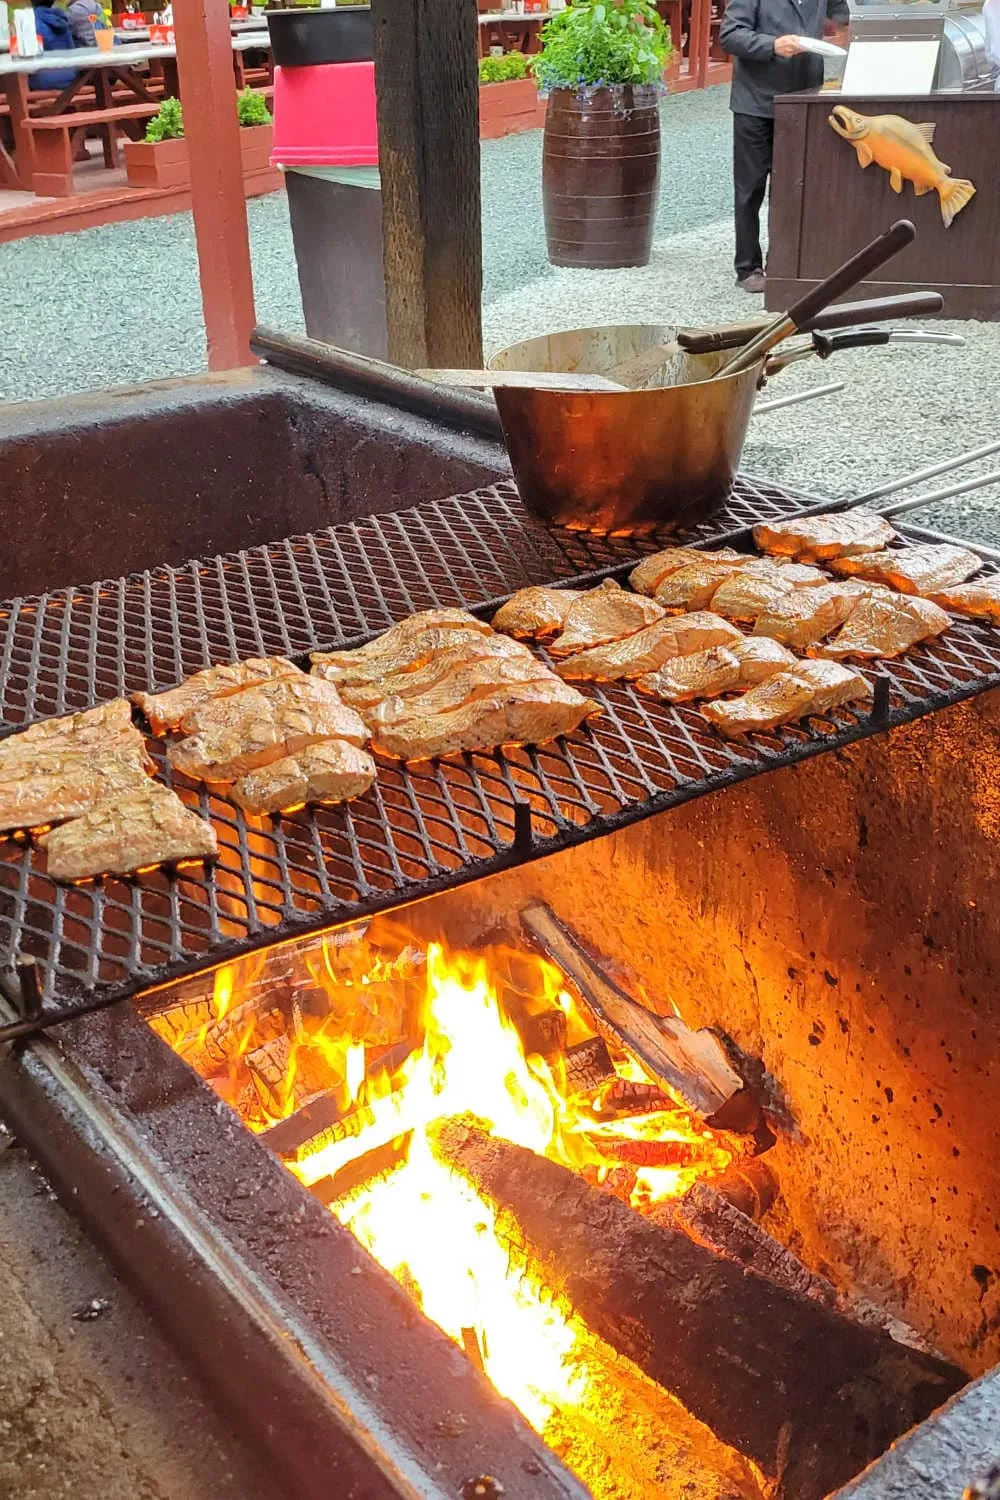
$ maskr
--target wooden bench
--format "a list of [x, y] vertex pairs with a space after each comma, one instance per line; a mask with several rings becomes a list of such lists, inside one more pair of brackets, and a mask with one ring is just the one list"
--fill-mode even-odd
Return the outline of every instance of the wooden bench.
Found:
[[25, 128], [31, 132], [34, 160], [33, 189], [37, 196], [63, 197], [72, 195], [75, 189], [73, 174], [73, 160], [78, 143], [92, 126], [102, 126], [106, 129], [112, 157], [111, 165], [118, 165], [117, 140], [117, 124], [148, 119], [158, 113], [158, 102], [136, 102], [107, 109], [82, 111], [57, 115], [31, 117], [25, 121]]

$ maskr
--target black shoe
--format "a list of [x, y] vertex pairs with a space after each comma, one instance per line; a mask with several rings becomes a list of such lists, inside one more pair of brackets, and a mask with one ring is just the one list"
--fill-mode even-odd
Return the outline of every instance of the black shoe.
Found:
[[763, 269], [756, 269], [744, 276], [737, 278], [736, 284], [739, 289], [752, 294], [763, 294], [766, 289], [766, 278]]

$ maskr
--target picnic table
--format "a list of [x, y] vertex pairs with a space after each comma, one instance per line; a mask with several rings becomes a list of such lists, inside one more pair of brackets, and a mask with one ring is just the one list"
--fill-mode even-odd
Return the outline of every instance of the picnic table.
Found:
[[[14, 146], [13, 156], [0, 142], [0, 187], [35, 191], [39, 195], [66, 196], [73, 192], [72, 147], [80, 132], [96, 126], [102, 133], [105, 166], [118, 166], [118, 131], [133, 122], [146, 119], [157, 112], [163, 97], [181, 96], [176, 46], [130, 42], [106, 51], [96, 48], [50, 51], [31, 57], [0, 55], [0, 89], [9, 106]], [[53, 101], [50, 97], [32, 112], [29, 80], [34, 73], [73, 69], [77, 76]], [[258, 28], [232, 35], [235, 83], [243, 85], [242, 53], [271, 47], [267, 34]], [[157, 79], [139, 70], [151, 64], [156, 68]]]
[[516, 31], [515, 43], [516, 49], [526, 53], [533, 50], [542, 27], [549, 17], [547, 12], [525, 12], [510, 10], [503, 10], [491, 13], [483, 13], [478, 16], [479, 32], [479, 56], [487, 55], [490, 44], [488, 28], [496, 27], [498, 38], [505, 29]]

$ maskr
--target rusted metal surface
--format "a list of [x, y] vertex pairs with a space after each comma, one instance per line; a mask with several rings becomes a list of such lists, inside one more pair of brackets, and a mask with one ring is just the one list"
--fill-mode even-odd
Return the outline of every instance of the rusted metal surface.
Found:
[[179, 73], [182, 83], [185, 133], [189, 148], [192, 202], [210, 370], [225, 370], [254, 363], [248, 343], [255, 321], [252, 274], [233, 79], [232, 42], [228, 9], [209, 0], [184, 0], [178, 6], [175, 24]]

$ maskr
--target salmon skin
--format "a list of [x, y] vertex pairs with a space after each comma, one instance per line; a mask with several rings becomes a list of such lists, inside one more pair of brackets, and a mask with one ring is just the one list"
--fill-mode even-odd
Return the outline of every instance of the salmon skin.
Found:
[[952, 587], [931, 595], [933, 602], [946, 609], [965, 617], [989, 620], [1000, 624], [1000, 575], [993, 575], [980, 580]]
[[553, 656], [563, 656], [621, 639], [662, 618], [665, 612], [660, 604], [640, 594], [628, 592], [612, 580], [607, 580], [596, 588], [583, 593], [568, 609], [561, 632], [552, 643], [550, 649]]
[[11, 768], [0, 761], [0, 832], [37, 827], [44, 824], [55, 824], [81, 815], [95, 804], [143, 786], [148, 777], [144, 745], [139, 753], [135, 750], [94, 750], [41, 754], [23, 759]]
[[687, 548], [668, 548], [646, 557], [634, 568], [629, 577], [630, 586], [639, 593], [655, 596], [663, 581], [673, 573], [696, 562], [743, 564], [750, 560], [748, 555], [726, 548], [709, 551]]
[[927, 543], [893, 550], [863, 553], [834, 560], [831, 564], [833, 571], [887, 585], [907, 594], [933, 595], [963, 583], [982, 567], [982, 560], [969, 549], [949, 543]]
[[357, 797], [369, 789], [376, 777], [375, 762], [367, 751], [345, 741], [327, 741], [310, 747], [294, 757], [284, 757], [246, 775], [236, 782], [231, 791], [232, 800], [247, 812], [258, 814], [274, 813], [310, 802], [342, 802]]
[[797, 658], [777, 642], [766, 637], [756, 638], [750, 637], [729, 646], [719, 646], [670, 660], [656, 672], [640, 676], [636, 682], [637, 689], [672, 703], [681, 703], [697, 698], [713, 698], [724, 692], [742, 692], [797, 664]]
[[155, 735], [161, 735], [180, 727], [185, 716], [205, 702], [241, 692], [246, 688], [271, 679], [305, 675], [285, 657], [249, 658], [242, 661], [210, 667], [192, 675], [176, 687], [160, 693], [135, 692], [132, 698], [148, 720]]
[[796, 721], [808, 715], [824, 713], [837, 706], [871, 697], [872, 689], [860, 674], [832, 661], [807, 660], [780, 673], [738, 698], [704, 704], [701, 712], [725, 737], [731, 738]]
[[897, 535], [891, 525], [880, 516], [862, 507], [852, 510], [770, 523], [760, 523], [753, 528], [754, 541], [762, 551], [817, 562], [858, 553], [884, 549]]
[[505, 660], [482, 659], [465, 662], [459, 657], [453, 664], [452, 669], [424, 693], [406, 696], [390, 695], [373, 708], [365, 710], [364, 717], [373, 732], [405, 723], [409, 720], [452, 711], [478, 699], [491, 696], [510, 685], [536, 681], [558, 681], [548, 667], [525, 651], [523, 656]]
[[913, 645], [941, 634], [952, 623], [947, 613], [931, 600], [915, 596], [901, 595], [879, 590], [859, 602], [836, 637], [820, 650], [821, 655], [831, 657], [858, 656], [868, 658], [891, 658]]
[[186, 807], [174, 791], [148, 778], [142, 787], [95, 806], [81, 816], [43, 835], [38, 842], [47, 855], [48, 874], [56, 880], [75, 881], [103, 874], [127, 875], [149, 866], [189, 859], [211, 859], [219, 852], [213, 826]]
[[793, 591], [785, 594], [759, 615], [754, 626], [754, 635], [771, 637], [787, 646], [805, 648], [821, 640], [848, 620], [859, 604], [873, 592], [868, 585], [855, 583], [830, 583], [823, 587]]
[[464, 610], [452, 608], [426, 611], [411, 615], [360, 648], [348, 651], [319, 651], [311, 653], [314, 674], [336, 684], [375, 682], [390, 672], [415, 668], [432, 659], [435, 654], [449, 645], [448, 635], [452, 634], [451, 644], [456, 645], [473, 634], [490, 634], [490, 626]]
[[834, 107], [827, 121], [837, 134], [854, 146], [860, 166], [865, 169], [874, 162], [888, 171], [891, 190], [901, 194], [904, 178], [912, 183], [917, 197], [933, 191], [938, 193], [941, 217], [947, 229], [977, 191], [971, 180], [951, 178], [951, 169], [937, 158], [931, 146], [936, 127], [933, 123], [914, 123], [897, 115], [864, 116], [842, 104]]
[[534, 586], [517, 591], [497, 612], [492, 619], [492, 629], [522, 639], [542, 639], [561, 630], [570, 606], [585, 595], [580, 591], [543, 586]]
[[397, 726], [375, 731], [374, 748], [391, 756], [408, 761], [430, 759], [462, 751], [489, 750], [507, 744], [539, 744], [573, 732], [590, 716], [602, 712], [598, 705], [550, 675], [549, 680], [513, 685], [446, 713], [409, 719]]
[[430, 659], [411, 669], [396, 671], [370, 682], [341, 684], [337, 689], [344, 702], [357, 710], [366, 721], [379, 704], [391, 697], [409, 698], [418, 696], [430, 691], [458, 670], [479, 662], [488, 663], [498, 669], [508, 663], [528, 661], [534, 663], [536, 659], [526, 645], [505, 635], [466, 633], [454, 630], [444, 638], [449, 641], [457, 639], [457, 644], [444, 646]]
[[563, 679], [605, 681], [637, 678], [655, 671], [670, 659], [743, 639], [741, 632], [729, 622], [710, 612], [694, 612], [689, 614], [667, 617], [622, 640], [579, 653], [557, 664], [556, 670]]

